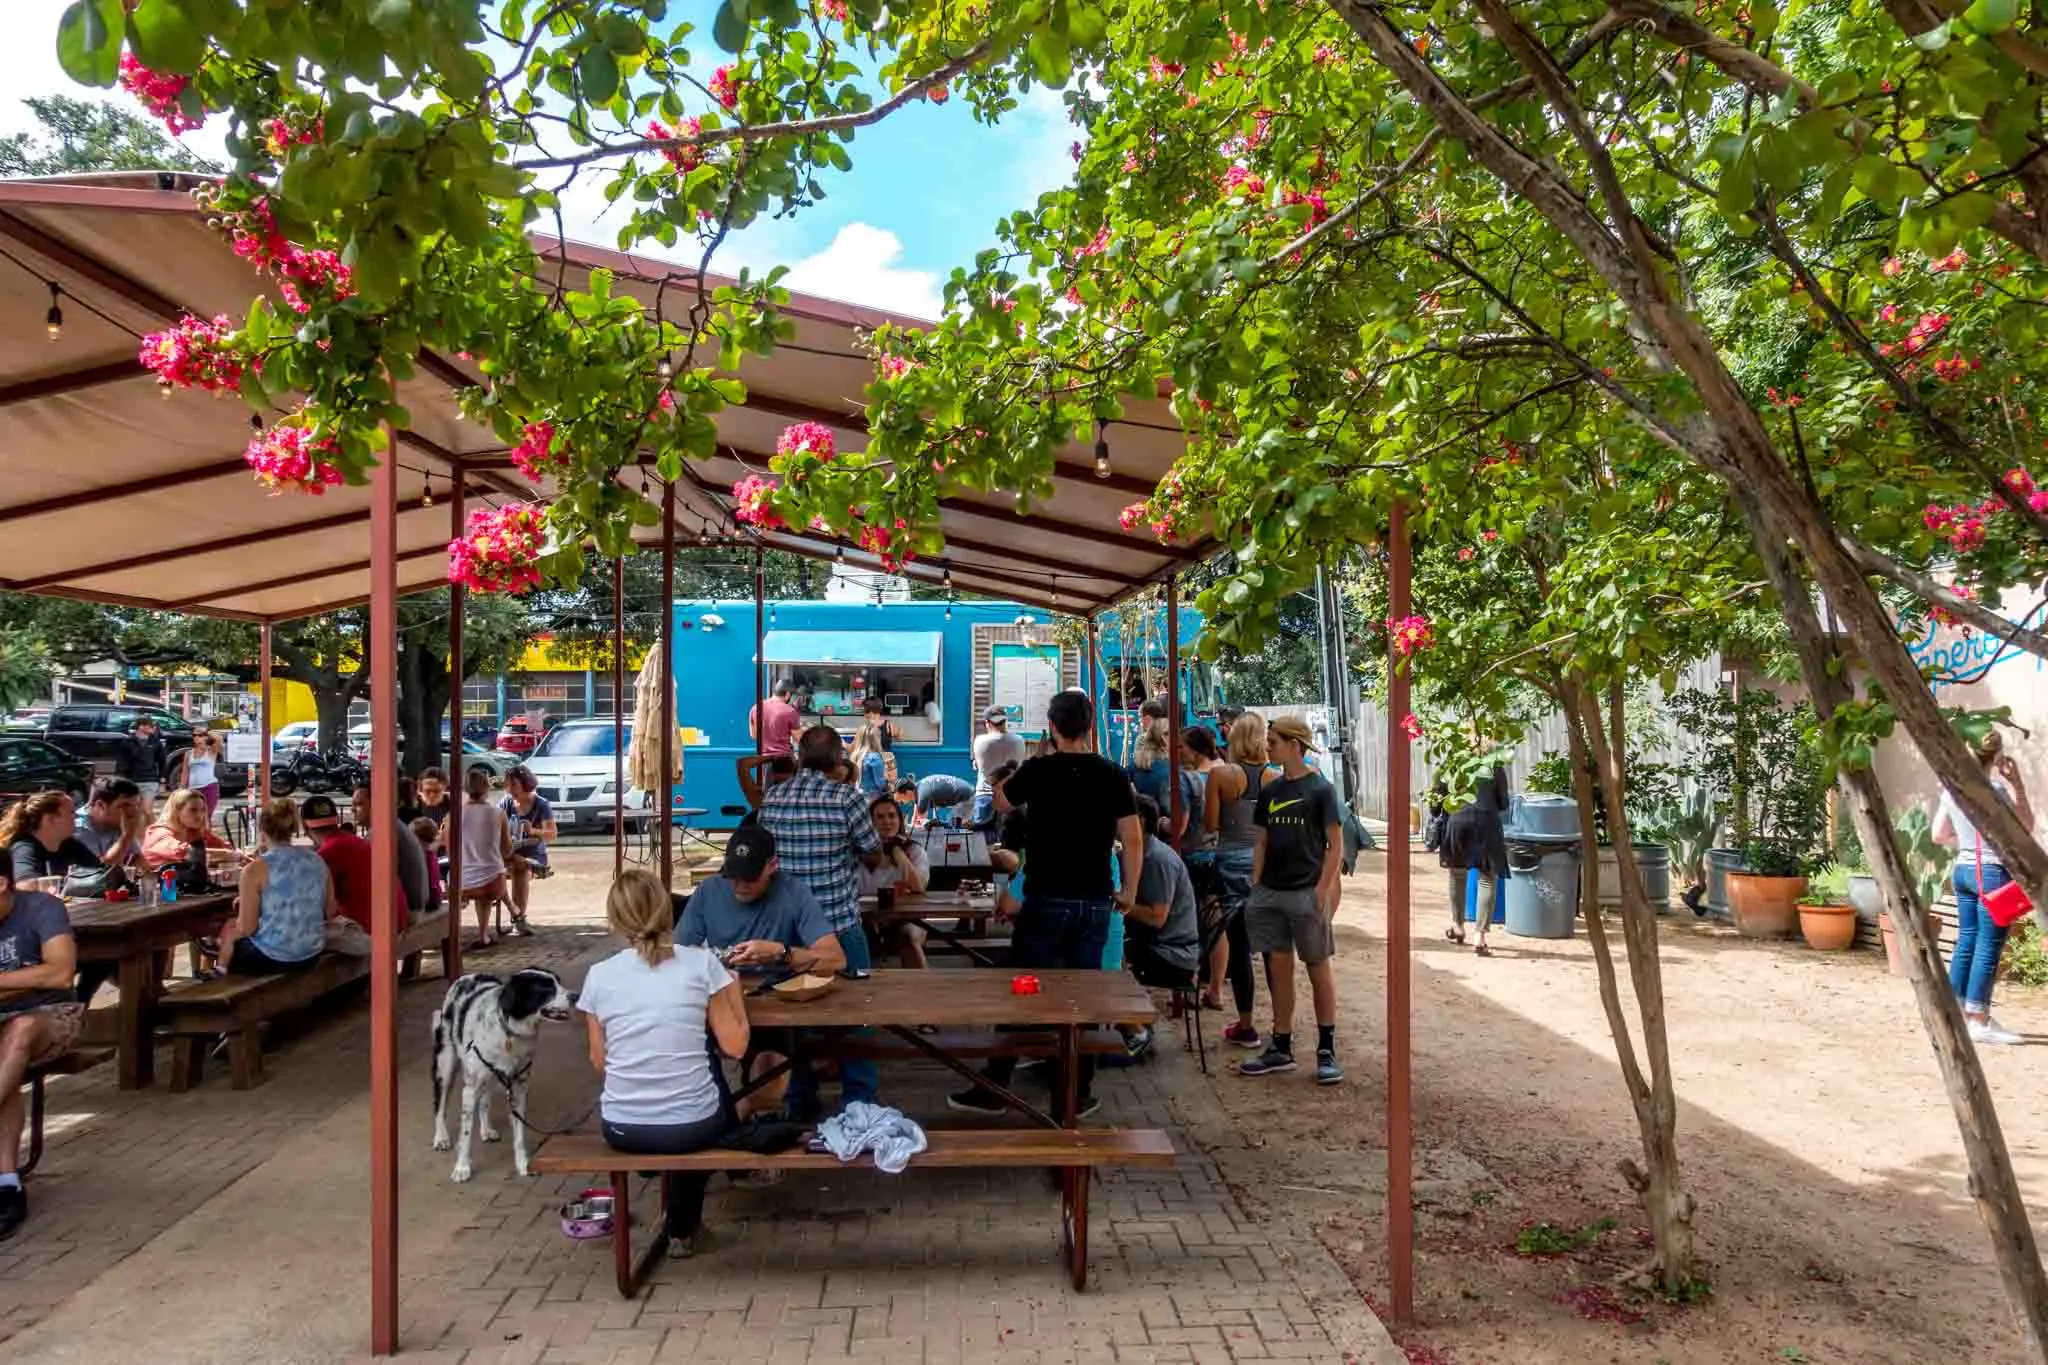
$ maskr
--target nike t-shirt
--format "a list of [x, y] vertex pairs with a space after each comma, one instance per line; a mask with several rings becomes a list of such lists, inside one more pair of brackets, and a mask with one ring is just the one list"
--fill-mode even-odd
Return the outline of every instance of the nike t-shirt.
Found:
[[1330, 843], [1329, 830], [1341, 820], [1333, 787], [1324, 777], [1312, 771], [1297, 778], [1270, 779], [1262, 789], [1254, 811], [1254, 824], [1265, 831], [1266, 844], [1260, 884], [1275, 890], [1310, 889], [1317, 884]]

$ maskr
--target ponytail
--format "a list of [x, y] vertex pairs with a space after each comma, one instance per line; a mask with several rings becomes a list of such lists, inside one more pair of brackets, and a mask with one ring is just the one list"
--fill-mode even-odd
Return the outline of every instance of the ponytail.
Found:
[[608, 893], [606, 907], [608, 924], [612, 931], [624, 939], [649, 967], [658, 966], [674, 956], [674, 915], [669, 894], [655, 875], [644, 869], [628, 869], [616, 879]]

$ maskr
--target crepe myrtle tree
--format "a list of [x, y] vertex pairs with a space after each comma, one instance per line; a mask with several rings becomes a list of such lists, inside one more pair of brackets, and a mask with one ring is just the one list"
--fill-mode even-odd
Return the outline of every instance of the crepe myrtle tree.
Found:
[[[2047, 1352], [2048, 1286], [1975, 1059], [1921, 930], [1868, 760], [1879, 739], [1901, 727], [2037, 900], [2048, 887], [2048, 854], [1992, 792], [1907, 651], [1873, 578], [1955, 612], [1939, 576], [2026, 583], [2040, 573], [2045, 510], [2025, 461], [2038, 452], [2048, 164], [2040, 122], [2043, 53], [2032, 19], [2004, 6], [1749, 6], [1477, 2], [1455, 10], [1346, 0], [1262, 7], [1250, 1], [1207, 9], [1132, 3], [1115, 11], [1109, 41], [1124, 56], [1067, 98], [1082, 125], [1075, 182], [1006, 220], [1001, 244], [949, 281], [950, 314], [930, 330], [879, 334], [886, 369], [870, 393], [870, 462], [860, 470], [789, 457], [759, 502], [785, 522], [859, 504], [886, 534], [930, 524], [937, 497], [964, 485], [1041, 496], [1056, 448], [1119, 416], [1122, 400], [1169, 385], [1190, 438], [1186, 456], [1126, 526], [1170, 540], [1205, 531], [1239, 547], [1237, 573], [1202, 596], [1218, 645], [1253, 646], [1328, 548], [1375, 534], [1396, 497], [1415, 507], [1471, 469], [1475, 436], [1505, 451], [1523, 443], [1532, 409], [1557, 394], [1583, 394], [1607, 419], [1717, 479], [1798, 644], [1801, 668], [1895, 921], [1909, 924], [1917, 997], [1966, 1141], [1973, 1188], [2015, 1309]], [[1572, 709], [1588, 758], [1604, 770], [1587, 703]]]

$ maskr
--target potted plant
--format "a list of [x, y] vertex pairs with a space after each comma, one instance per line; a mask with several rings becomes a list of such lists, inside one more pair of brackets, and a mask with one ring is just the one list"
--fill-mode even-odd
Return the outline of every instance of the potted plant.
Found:
[[1682, 879], [1681, 898], [1696, 916], [1707, 913], [1702, 898], [1707, 888], [1707, 856], [1720, 829], [1720, 814], [1715, 808], [1711, 793], [1703, 786], [1695, 786], [1671, 807], [1663, 822], [1663, 830], [1670, 847], [1672, 865]]
[[1790, 841], [1774, 839], [1753, 839], [1742, 849], [1742, 866], [1727, 873], [1727, 892], [1731, 914], [1739, 935], [1753, 938], [1789, 938], [1798, 922], [1798, 903], [1807, 891], [1811, 859]]
[[1725, 880], [1729, 909], [1738, 932], [1748, 937], [1789, 937], [1798, 924], [1798, 900], [1806, 891], [1806, 875], [1821, 863], [1828, 833], [1826, 771], [1810, 706], [1785, 704], [1759, 689], [1752, 689], [1731, 710], [1744, 742], [1733, 746], [1734, 821], [1741, 850], [1740, 864], [1726, 868]]
[[1845, 878], [1844, 895], [1862, 922], [1877, 924], [1881, 917], [1881, 898], [1875, 877], [1870, 871], [1855, 825], [1845, 809], [1838, 809], [1834, 842], [1835, 862], [1842, 870]]
[[1811, 880], [1808, 890], [1797, 902], [1801, 935], [1811, 948], [1820, 951], [1844, 951], [1853, 946], [1857, 923], [1856, 908], [1847, 902], [1848, 868], [1833, 863]]

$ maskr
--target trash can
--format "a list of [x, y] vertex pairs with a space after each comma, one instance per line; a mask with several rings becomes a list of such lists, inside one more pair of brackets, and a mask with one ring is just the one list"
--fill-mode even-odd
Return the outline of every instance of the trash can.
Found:
[[1580, 896], [1579, 879], [1580, 856], [1578, 843], [1516, 838], [1511, 835], [1506, 843], [1510, 875], [1504, 887], [1506, 931], [1517, 936], [1550, 939], [1571, 939]]
[[1704, 899], [1708, 912], [1718, 919], [1729, 921], [1732, 917], [1728, 902], [1726, 876], [1729, 871], [1739, 870], [1742, 864], [1742, 855], [1739, 849], [1710, 849], [1706, 856], [1707, 887]]

